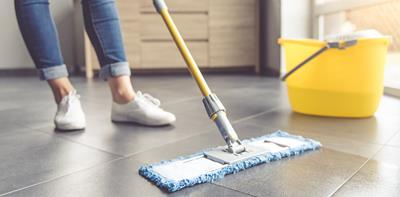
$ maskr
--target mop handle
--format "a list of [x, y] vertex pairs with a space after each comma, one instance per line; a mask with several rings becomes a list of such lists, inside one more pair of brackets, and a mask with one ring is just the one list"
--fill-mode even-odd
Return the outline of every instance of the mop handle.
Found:
[[159, 12], [168, 28], [168, 29], [172, 36], [179, 50], [185, 61], [192, 76], [195, 80], [200, 90], [204, 97], [208, 97], [211, 93], [211, 91], [198, 67], [198, 66], [188, 48], [184, 40], [178, 30], [169, 12], [164, 0], [154, 0], [154, 4], [158, 12]]

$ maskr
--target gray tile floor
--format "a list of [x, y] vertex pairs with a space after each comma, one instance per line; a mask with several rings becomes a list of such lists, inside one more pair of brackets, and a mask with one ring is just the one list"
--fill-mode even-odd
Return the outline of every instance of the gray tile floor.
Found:
[[[45, 83], [33, 77], [0, 78], [0, 196], [163, 196], [168, 195], [138, 175], [137, 170], [140, 165], [170, 159], [224, 143], [214, 126], [207, 118], [202, 106], [197, 88], [189, 76], [138, 76], [135, 80], [135, 87], [161, 99], [164, 108], [176, 114], [178, 119], [174, 126], [152, 128], [127, 124], [115, 124], [110, 122], [110, 96], [105, 83], [99, 80], [89, 81], [82, 78], [73, 78], [73, 82], [81, 95], [88, 123], [86, 131], [70, 132], [60, 132], [54, 131], [52, 120], [55, 110], [50, 91]], [[325, 145], [323, 149], [300, 156], [252, 168], [211, 184], [204, 184], [177, 192], [170, 196], [363, 196], [367, 195], [382, 196], [398, 196], [400, 189], [400, 100], [384, 95], [378, 111], [374, 117], [363, 119], [347, 119], [307, 116], [291, 112], [284, 86], [279, 80], [249, 76], [220, 76], [212, 75], [206, 77], [209, 81], [210, 85], [228, 108], [230, 117], [242, 138], [249, 138], [267, 134], [279, 129], [312, 138], [320, 141]]]

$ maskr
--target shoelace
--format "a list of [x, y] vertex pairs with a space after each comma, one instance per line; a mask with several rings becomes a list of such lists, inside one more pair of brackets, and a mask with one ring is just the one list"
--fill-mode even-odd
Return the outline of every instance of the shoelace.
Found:
[[76, 90], [72, 90], [69, 94], [62, 99], [61, 103], [65, 103], [66, 105], [65, 104], [66, 110], [64, 107], [65, 115], [66, 116], [70, 113], [72, 104], [73, 103], [80, 99], [80, 95], [76, 94]]
[[160, 100], [155, 98], [149, 94], [145, 93], [144, 94], [140, 91], [138, 91], [137, 94], [140, 97], [146, 98], [144, 99], [146, 100], [158, 107], [162, 104], [161, 103]]

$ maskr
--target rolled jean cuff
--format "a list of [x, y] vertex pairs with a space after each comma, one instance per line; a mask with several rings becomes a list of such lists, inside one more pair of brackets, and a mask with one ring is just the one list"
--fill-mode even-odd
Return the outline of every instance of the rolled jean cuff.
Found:
[[41, 80], [48, 80], [60, 78], [64, 77], [68, 77], [68, 72], [67, 68], [65, 64], [61, 65], [53, 66], [45, 68], [40, 68], [39, 71], [39, 76]]
[[110, 64], [102, 66], [102, 67], [99, 74], [101, 79], [105, 80], [106, 81], [109, 77], [126, 76], [130, 76], [131, 74], [131, 70], [128, 62], [119, 62], [111, 64]]

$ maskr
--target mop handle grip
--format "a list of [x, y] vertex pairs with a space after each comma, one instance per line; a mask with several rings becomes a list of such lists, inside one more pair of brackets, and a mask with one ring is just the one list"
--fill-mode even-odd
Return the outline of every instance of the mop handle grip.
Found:
[[157, 12], [162, 13], [160, 12], [164, 9], [168, 9], [168, 8], [164, 0], [153, 0], [153, 3], [157, 11]]

